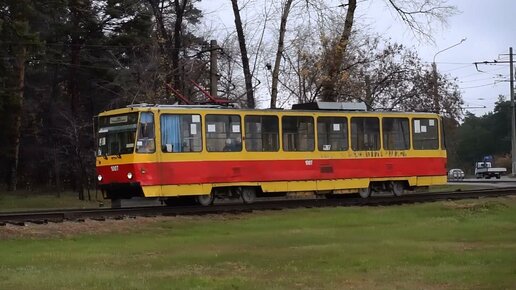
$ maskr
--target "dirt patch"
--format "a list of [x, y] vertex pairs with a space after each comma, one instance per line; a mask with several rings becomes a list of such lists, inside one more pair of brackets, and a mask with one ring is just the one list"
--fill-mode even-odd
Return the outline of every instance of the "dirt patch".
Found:
[[67, 221], [60, 223], [37, 224], [27, 223], [23, 226], [17, 226], [8, 224], [0, 228], [0, 239], [27, 238], [69, 237], [84, 234], [119, 233], [133, 231], [144, 227], [159, 220], [173, 219], [169, 217], [163, 217], [149, 218], [141, 217], [143, 218], [116, 220], [108, 220], [104, 221], [86, 220], [83, 222], [77, 222]]
[[182, 222], [201, 220], [217, 220], [221, 221], [242, 219], [247, 217], [253, 213], [238, 215], [232, 214], [193, 216], [161, 217], [147, 217], [127, 218], [119, 220], [109, 219], [104, 221], [86, 220], [82, 222], [71, 221], [67, 221], [60, 223], [36, 224], [32, 223], [26, 223], [25, 226], [20, 226], [8, 224], [4, 226], [0, 226], [0, 240], [14, 239], [19, 238], [31, 238], [35, 239], [46, 238], [56, 238], [71, 237], [84, 234], [97, 234], [118, 233], [133, 232], [145, 229], [159, 222], [168, 221]]
[[[509, 207], [505, 202], [504, 198], [498, 200], [481, 200], [483, 199], [472, 201], [458, 201], [448, 202], [444, 204], [444, 207], [449, 209], [460, 210], [475, 213], [486, 212], [491, 210], [495, 210]], [[514, 199], [514, 197], [508, 197], [505, 199]]]

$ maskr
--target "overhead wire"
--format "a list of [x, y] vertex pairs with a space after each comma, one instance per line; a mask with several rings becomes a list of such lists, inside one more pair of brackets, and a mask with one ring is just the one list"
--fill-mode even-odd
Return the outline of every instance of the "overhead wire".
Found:
[[507, 68], [505, 67], [500, 67], [502, 68], [497, 68], [493, 70], [481, 72], [476, 71], [473, 73], [462, 76], [456, 76], [459, 78], [465, 78], [473, 76], [478, 76], [478, 75], [483, 73], [487, 74], [491, 74], [498, 71], [504, 70]]
[[468, 89], [477, 88], [489, 86], [495, 86], [495, 85], [494, 81], [493, 83], [486, 84], [474, 86], [466, 87], [459, 87], [459, 89]]
[[453, 71], [460, 70], [466, 68], [472, 67], [472, 64], [467, 64], [469, 65], [466, 65], [455, 68], [447, 70], [444, 70], [443, 73], [445, 73]]
[[467, 83], [479, 81], [493, 80], [497, 77], [495, 76], [491, 76], [493, 77], [483, 78], [478, 79], [463, 81], [459, 81], [459, 83]]

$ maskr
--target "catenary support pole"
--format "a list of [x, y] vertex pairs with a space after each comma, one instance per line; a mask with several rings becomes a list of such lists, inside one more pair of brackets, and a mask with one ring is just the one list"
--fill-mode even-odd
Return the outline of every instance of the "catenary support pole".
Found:
[[512, 119], [511, 126], [511, 143], [512, 147], [511, 151], [512, 159], [512, 175], [514, 176], [516, 172], [516, 118], [514, 92], [514, 75], [513, 60], [513, 56], [512, 47], [509, 48], [510, 68], [510, 88], [511, 110], [511, 116], [512, 114], [511, 121]]

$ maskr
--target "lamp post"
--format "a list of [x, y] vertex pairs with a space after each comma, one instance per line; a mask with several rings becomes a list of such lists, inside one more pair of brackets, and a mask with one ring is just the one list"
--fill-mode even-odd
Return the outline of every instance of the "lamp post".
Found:
[[439, 51], [438, 52], [434, 54], [432, 65], [433, 75], [433, 85], [434, 93], [433, 91], [434, 99], [434, 106], [436, 113], [440, 113], [439, 95], [438, 92], [438, 80], [436, 64], [435, 60], [437, 55], [445, 51], [457, 46], [461, 44], [467, 40], [467, 38], [463, 38], [459, 42]]

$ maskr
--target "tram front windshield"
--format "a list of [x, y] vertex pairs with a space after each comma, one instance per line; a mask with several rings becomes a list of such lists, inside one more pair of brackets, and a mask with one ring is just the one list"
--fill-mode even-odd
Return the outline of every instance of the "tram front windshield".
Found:
[[100, 156], [130, 154], [134, 152], [136, 134], [138, 118], [138, 113], [131, 113], [127, 114], [108, 116], [103, 116], [99, 118], [98, 145], [97, 155]]

